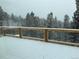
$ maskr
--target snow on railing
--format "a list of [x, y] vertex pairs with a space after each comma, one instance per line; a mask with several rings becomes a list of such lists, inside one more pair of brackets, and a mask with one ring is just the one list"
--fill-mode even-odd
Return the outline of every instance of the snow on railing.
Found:
[[[79, 29], [73, 29], [61, 28], [48, 28], [36, 27], [27, 27], [15, 26], [0, 26], [0, 30], [3, 35], [5, 36], [7, 34], [6, 31], [6, 30], [10, 29], [10, 30], [14, 29], [12, 30], [17, 30], [18, 33], [20, 38], [22, 38], [22, 31], [25, 30], [29, 30], [42, 31], [44, 32], [44, 41], [47, 42], [48, 42], [48, 32], [52, 31], [55, 32], [61, 32], [74, 33], [79, 33]], [[62, 42], [55, 41], [55, 42], [62, 43]], [[66, 43], [65, 41], [64, 43]], [[67, 42], [67, 44], [68, 44], [68, 43]], [[79, 47], [79, 44], [78, 45]]]

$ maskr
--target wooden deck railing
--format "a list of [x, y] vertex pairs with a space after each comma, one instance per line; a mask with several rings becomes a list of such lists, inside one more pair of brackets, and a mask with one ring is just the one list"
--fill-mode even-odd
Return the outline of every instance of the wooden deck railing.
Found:
[[[36, 27], [23, 27], [17, 26], [19, 27], [13, 26], [0, 26], [0, 31], [2, 35], [3, 33], [4, 37], [7, 33], [6, 34], [6, 30], [10, 29], [9, 30], [15, 29], [13, 30], [17, 30], [15, 31], [18, 32], [20, 38], [22, 38], [22, 31], [26, 30], [24, 31], [29, 30], [40, 31], [44, 32], [44, 41], [47, 42], [48, 42], [48, 32], [52, 31], [55, 32], [60, 32], [73, 33], [79, 33], [79, 29], [72, 29], [60, 28], [48, 28]], [[79, 46], [79, 44], [75, 44], [78, 46]], [[58, 42], [57, 40], [56, 42]], [[62, 43], [62, 42], [61, 41], [61, 43]], [[73, 45], [74, 45], [74, 44], [73, 43]]]

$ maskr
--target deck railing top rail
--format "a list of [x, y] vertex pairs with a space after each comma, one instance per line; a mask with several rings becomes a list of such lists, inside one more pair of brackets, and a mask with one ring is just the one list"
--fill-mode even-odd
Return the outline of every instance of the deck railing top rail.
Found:
[[0, 26], [0, 28], [7, 29], [18, 29], [18, 28], [31, 30], [45, 30], [58, 32], [70, 32], [75, 33], [79, 33], [79, 29], [74, 29], [62, 28], [50, 28], [38, 27], [28, 27], [16, 26]]

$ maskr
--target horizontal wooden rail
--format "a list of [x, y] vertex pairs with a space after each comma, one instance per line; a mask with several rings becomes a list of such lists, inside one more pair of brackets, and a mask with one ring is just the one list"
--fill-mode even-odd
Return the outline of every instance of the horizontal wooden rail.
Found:
[[18, 33], [20, 38], [22, 38], [22, 34], [23, 36], [22, 32], [23, 30], [26, 31], [30, 30], [39, 31], [43, 31], [44, 33], [44, 41], [47, 42], [48, 42], [48, 32], [52, 31], [55, 32], [61, 32], [74, 33], [79, 33], [79, 29], [72, 29], [60, 28], [48, 28], [36, 27], [26, 27], [14, 26], [0, 26], [0, 30], [3, 35], [5, 36], [7, 34], [6, 31], [7, 30], [13, 30], [11, 29], [17, 30]]
[[45, 29], [49, 31], [62, 32], [70, 32], [75, 33], [79, 33], [79, 29], [74, 29], [62, 28], [48, 28], [36, 27], [26, 27], [14, 26], [0, 26], [0, 28], [9, 29], [18, 29], [18, 28], [30, 30], [45, 30]]

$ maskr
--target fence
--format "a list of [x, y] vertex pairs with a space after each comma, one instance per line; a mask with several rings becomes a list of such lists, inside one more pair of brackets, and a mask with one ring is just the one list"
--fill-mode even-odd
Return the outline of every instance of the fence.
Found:
[[[11, 29], [15, 30], [16, 30], [16, 31], [19, 35], [20, 39], [21, 38], [23, 37], [23, 33], [21, 32], [30, 30], [37, 31], [41, 31], [45, 34], [43, 35], [44, 37], [44, 41], [46, 42], [50, 41], [48, 39], [48, 34], [50, 31], [55, 32], [61, 32], [74, 33], [79, 33], [79, 29], [72, 29], [60, 28], [48, 28], [36, 27], [23, 27], [17, 26], [19, 27], [15, 26], [0, 26], [0, 33], [4, 35], [4, 37], [7, 33], [5, 32], [8, 30], [13, 30]], [[60, 41], [52, 41], [54, 42], [64, 44], [72, 45], [79, 46], [79, 44], [77, 43], [64, 42]]]

